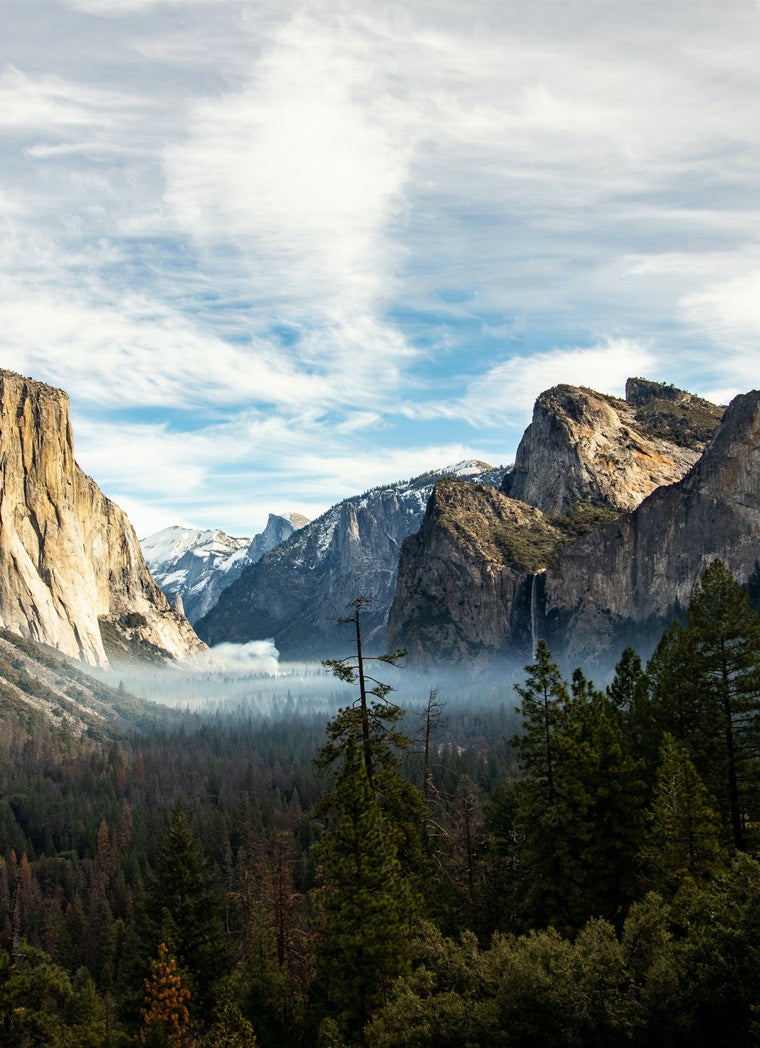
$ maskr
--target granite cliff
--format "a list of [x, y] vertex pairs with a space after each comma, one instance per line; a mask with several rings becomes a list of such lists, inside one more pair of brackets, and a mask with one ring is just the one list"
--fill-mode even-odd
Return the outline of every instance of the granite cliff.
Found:
[[[482, 492], [445, 482], [436, 485], [419, 532], [406, 540], [401, 551], [397, 588], [389, 614], [388, 646], [405, 646], [418, 661], [456, 661], [499, 655], [529, 658], [537, 636], [544, 634], [559, 652], [588, 657], [601, 654], [619, 637], [655, 617], [663, 623], [680, 599], [669, 580], [656, 610], [625, 595], [632, 573], [654, 571], [663, 555], [684, 559], [674, 538], [670, 554], [661, 554], [659, 542], [668, 534], [667, 515], [675, 512], [675, 502], [668, 502], [662, 519], [652, 522], [647, 546], [638, 539], [618, 548], [610, 536], [627, 534], [641, 507], [680, 489], [694, 470], [719, 423], [723, 409], [673, 387], [638, 379], [628, 381], [625, 401], [570, 386], [557, 386], [538, 397], [531, 423], [518, 449], [514, 469], [506, 474], [501, 491], [484, 500]], [[684, 573], [694, 582], [695, 565], [725, 553], [726, 543], [717, 541], [721, 523], [711, 530], [700, 526], [689, 535], [696, 551]], [[717, 434], [710, 449], [726, 442]], [[722, 505], [715, 515], [726, 523]], [[712, 485], [716, 491], [727, 487], [722, 481]]]
[[68, 398], [62, 391], [6, 371], [0, 371], [0, 625], [15, 633], [49, 645], [95, 666], [108, 664], [106, 646], [126, 653], [138, 648], [154, 656], [177, 657], [204, 647], [184, 617], [173, 611], [147, 569], [136, 535], [122, 510], [108, 499], [75, 462]]
[[195, 625], [207, 643], [236, 642], [272, 637], [282, 655], [288, 658], [335, 656], [351, 644], [350, 632], [337, 620], [346, 614], [347, 605], [360, 594], [370, 599], [363, 616], [367, 644], [383, 645], [388, 611], [395, 587], [399, 553], [403, 539], [418, 529], [435, 482], [450, 473], [495, 485], [501, 484], [504, 470], [493, 470], [483, 463], [466, 462], [450, 468], [371, 490], [341, 502], [304, 527], [243, 572], [221, 595], [218, 604]]
[[538, 509], [508, 497], [492, 487], [470, 485], [452, 478], [439, 482], [434, 488], [419, 532], [405, 540], [401, 551], [397, 585], [388, 625], [389, 648], [406, 647], [411, 660], [466, 661], [506, 650], [530, 650], [530, 568], [538, 568], [539, 549], [554, 549], [562, 539], [561, 531]]
[[754, 391], [733, 399], [723, 421], [702, 457], [680, 483], [656, 491], [632, 513], [570, 544], [547, 568], [536, 613], [540, 629], [551, 645], [584, 658], [595, 657], [633, 636], [645, 644], [655, 639], [664, 625], [689, 604], [694, 586], [709, 562], [716, 557], [724, 561], [740, 582], [746, 583], [760, 559], [760, 392]]
[[640, 379], [628, 379], [625, 401], [589, 390], [560, 384], [538, 396], [531, 421], [518, 447], [514, 467], [504, 478], [503, 493], [554, 515], [564, 514], [583, 501], [629, 512], [658, 487], [678, 481], [697, 460], [720, 419], [721, 409], [682, 390]]

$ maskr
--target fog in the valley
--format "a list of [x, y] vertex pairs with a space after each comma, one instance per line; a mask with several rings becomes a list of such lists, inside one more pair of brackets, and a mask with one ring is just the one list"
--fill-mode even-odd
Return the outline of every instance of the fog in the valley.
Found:
[[[241, 645], [223, 644], [182, 662], [160, 665], [115, 662], [109, 671], [98, 671], [98, 676], [140, 698], [196, 714], [230, 716], [261, 715], [274, 718], [324, 713], [327, 720], [338, 708], [351, 704], [358, 695], [358, 685], [341, 682], [319, 662], [282, 662], [272, 641], [256, 641]], [[518, 700], [513, 686], [525, 678], [524, 662], [502, 662], [484, 667], [453, 668], [447, 667], [411, 668], [402, 661], [396, 666], [370, 657], [365, 660], [365, 674], [392, 687], [389, 699], [408, 711], [424, 710], [432, 690], [436, 693], [437, 701], [449, 711], [504, 707], [511, 715]]]

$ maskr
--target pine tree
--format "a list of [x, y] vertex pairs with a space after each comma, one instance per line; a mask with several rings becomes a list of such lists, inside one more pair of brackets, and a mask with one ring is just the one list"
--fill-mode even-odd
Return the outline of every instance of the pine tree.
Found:
[[395, 727], [401, 715], [401, 709], [387, 698], [392, 688], [370, 674], [367, 668], [369, 662], [377, 661], [394, 666], [407, 653], [403, 650], [371, 657], [364, 655], [361, 626], [361, 613], [370, 598], [359, 596], [350, 603], [353, 613], [340, 619], [341, 623], [354, 625], [355, 635], [355, 650], [352, 656], [335, 659], [327, 659], [322, 662], [339, 679], [347, 683], [358, 683], [359, 693], [353, 704], [340, 712], [341, 716], [334, 718], [328, 730], [329, 743], [323, 748], [321, 759], [323, 767], [341, 753], [342, 744], [347, 734], [360, 734], [362, 754], [369, 783], [372, 787], [379, 747], [406, 745]]
[[150, 975], [145, 981], [145, 1005], [141, 1013], [142, 1023], [138, 1038], [139, 1043], [150, 1048], [160, 1048], [165, 1045], [171, 1048], [193, 1048], [194, 1031], [188, 1006], [191, 994], [178, 971], [176, 960], [170, 953], [166, 944], [162, 942], [158, 946], [157, 955], [151, 963]]
[[338, 1016], [345, 1033], [356, 1039], [375, 1008], [384, 1003], [392, 981], [407, 968], [410, 954], [409, 892], [398, 858], [399, 834], [378, 804], [358, 741], [350, 736], [346, 742], [343, 760], [328, 800], [325, 834], [314, 850], [323, 885], [313, 896], [318, 910], [317, 980], [326, 996], [328, 1007]]
[[522, 910], [532, 926], [552, 923], [561, 930], [577, 930], [589, 916], [618, 917], [633, 896], [635, 885], [635, 859], [640, 845], [644, 792], [640, 764], [630, 755], [624, 737], [620, 714], [609, 698], [597, 690], [579, 669], [574, 672], [570, 693], [544, 642], [540, 641], [535, 663], [526, 667], [527, 681], [517, 689], [523, 701], [517, 711], [523, 715], [524, 731], [512, 741], [519, 754], [522, 777], [516, 784], [515, 803], [509, 806], [515, 823], [508, 829], [521, 846], [515, 858], [523, 887]]
[[536, 651], [535, 663], [526, 666], [527, 679], [523, 685], [517, 685], [516, 689], [522, 701], [516, 710], [522, 717], [522, 732], [511, 737], [511, 744], [518, 752], [522, 773], [527, 776], [536, 791], [541, 794], [547, 808], [551, 808], [555, 804], [557, 796], [556, 780], [557, 762], [557, 734], [561, 727], [564, 709], [569, 697], [567, 687], [545, 641], [539, 640]]
[[[323, 662], [344, 682], [358, 685], [359, 693], [352, 704], [340, 710], [327, 726], [327, 741], [315, 763], [321, 774], [331, 776], [333, 784], [315, 812], [324, 822], [324, 835], [313, 848], [323, 886], [313, 896], [319, 914], [316, 950], [317, 988], [324, 992], [327, 1006], [348, 1037], [357, 1040], [373, 1009], [384, 1002], [391, 983], [408, 966], [412, 917], [416, 907], [413, 879], [423, 867], [425, 814], [422, 794], [400, 776], [400, 754], [409, 746], [409, 738], [397, 727], [404, 711], [389, 699], [390, 686], [370, 675], [362, 648], [361, 613], [367, 599], [361, 597], [352, 602], [353, 614], [342, 620], [355, 626], [355, 655]], [[376, 661], [394, 665], [404, 653], [376, 656]]]
[[193, 835], [184, 809], [180, 805], [174, 810], [157, 858], [155, 874], [149, 886], [146, 900], [147, 936], [152, 943], [166, 942], [189, 981], [194, 998], [202, 1008], [210, 1001], [212, 983], [225, 974], [229, 963], [224, 932], [221, 889], [211, 872]]
[[641, 657], [632, 647], [627, 647], [623, 651], [615, 669], [614, 677], [606, 689], [607, 696], [620, 712], [627, 737], [633, 754], [646, 759], [648, 747], [652, 748], [647, 731], [648, 714], [650, 702], [650, 684], [649, 679], [643, 668]]
[[563, 735], [560, 780], [568, 851], [573, 860], [577, 908], [574, 913], [568, 906], [572, 924], [577, 927], [590, 916], [600, 916], [617, 921], [634, 898], [637, 886], [637, 858], [643, 833], [645, 786], [642, 775], [642, 763], [630, 755], [619, 712], [608, 697], [590, 686], [585, 689], [586, 699], [575, 696], [567, 711], [567, 724]]
[[698, 676], [704, 719], [704, 730], [711, 743], [709, 780], [727, 811], [734, 845], [739, 850], [746, 849], [746, 822], [759, 814], [757, 782], [757, 760], [760, 753], [760, 620], [750, 607], [748, 596], [721, 561], [715, 559], [707, 569], [687, 612], [687, 627], [695, 671]]
[[655, 794], [650, 813], [651, 826], [643, 854], [653, 887], [659, 890], [672, 891], [687, 876], [697, 879], [705, 879], [716, 872], [723, 860], [719, 840], [719, 820], [685, 745], [666, 733], [663, 740]]

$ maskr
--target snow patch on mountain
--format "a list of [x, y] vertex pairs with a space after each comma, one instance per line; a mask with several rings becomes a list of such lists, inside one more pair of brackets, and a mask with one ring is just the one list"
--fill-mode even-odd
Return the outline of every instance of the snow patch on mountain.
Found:
[[215, 605], [223, 591], [240, 576], [243, 570], [292, 534], [294, 530], [309, 521], [298, 513], [282, 516], [270, 514], [266, 527], [262, 533], [253, 537], [233, 537], [220, 530], [200, 530], [177, 526], [168, 527], [141, 540], [142, 551], [152, 575], [172, 603], [181, 598], [184, 613], [191, 623], [196, 622]]

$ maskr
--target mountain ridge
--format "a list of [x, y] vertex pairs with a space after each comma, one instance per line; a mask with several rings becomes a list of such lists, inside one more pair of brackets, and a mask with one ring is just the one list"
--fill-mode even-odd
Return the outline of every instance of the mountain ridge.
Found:
[[270, 513], [264, 531], [252, 537], [233, 537], [218, 529], [195, 529], [174, 525], [141, 539], [141, 547], [151, 573], [169, 599], [176, 607], [178, 603], [189, 621], [194, 624], [217, 603], [223, 590], [238, 578], [243, 570], [308, 522], [307, 518], [300, 514], [279, 515]]
[[500, 484], [505, 471], [471, 459], [443, 469], [429, 471], [417, 477], [387, 485], [379, 485], [336, 504], [247, 569], [222, 594], [217, 605], [196, 624], [199, 634], [210, 644], [272, 637], [284, 657], [316, 657], [342, 650], [347, 644], [346, 631], [338, 623], [348, 604], [360, 594], [370, 599], [364, 617], [368, 644], [384, 644], [386, 620], [392, 598], [402, 539], [417, 529], [435, 482], [450, 471], [483, 479], [483, 483]]
[[[560, 653], [598, 657], [608, 644], [591, 612], [572, 630], [574, 601], [582, 603], [589, 570], [597, 573], [601, 590], [609, 572], [599, 537], [616, 533], [647, 503], [686, 482], [716, 439], [724, 409], [678, 389], [642, 380], [628, 380], [626, 402], [581, 387], [559, 386], [543, 392], [536, 401], [533, 419], [519, 447], [514, 470], [506, 475], [499, 500], [486, 509], [475, 492], [457, 491], [450, 485], [436, 485], [420, 531], [406, 540], [401, 552], [397, 585], [389, 616], [388, 646], [407, 648], [419, 662], [456, 661], [503, 656], [530, 657], [539, 631]], [[657, 414], [647, 419], [648, 435], [631, 426], [632, 415], [655, 404]], [[491, 546], [499, 555], [484, 553], [483, 536], [487, 531], [500, 540]], [[571, 579], [561, 576], [561, 565], [574, 561], [577, 567]], [[624, 588], [624, 579], [616, 577], [609, 582], [609, 590]], [[455, 512], [459, 517], [455, 530], [444, 523]], [[674, 426], [679, 430], [680, 445], [672, 439]], [[656, 559], [654, 539], [648, 557]], [[695, 409], [699, 417], [696, 424], [689, 413]], [[527, 517], [529, 507], [541, 515]], [[627, 555], [636, 560], [636, 550], [629, 549]], [[667, 436], [651, 435], [658, 429]]]

